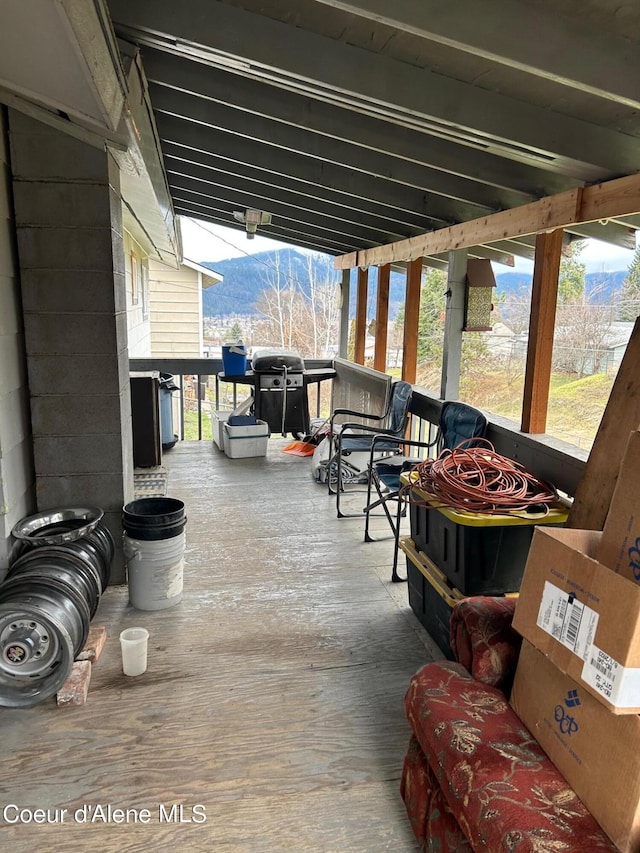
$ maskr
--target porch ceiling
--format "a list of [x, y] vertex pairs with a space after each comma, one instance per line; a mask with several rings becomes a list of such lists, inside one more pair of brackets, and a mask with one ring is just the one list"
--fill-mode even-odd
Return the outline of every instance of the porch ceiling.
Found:
[[[272, 213], [272, 224], [259, 233], [333, 254], [374, 247], [520, 205], [563, 190], [637, 172], [640, 167], [640, 9], [636, 0], [458, 0], [454, 3], [437, 0], [241, 0], [107, 0], [117, 37], [140, 48], [176, 213], [243, 229], [233, 218], [233, 211], [255, 208]], [[567, 228], [570, 236], [591, 236], [631, 248], [639, 219], [629, 218]], [[471, 249], [469, 254], [507, 260], [510, 254], [532, 256], [532, 237]]]

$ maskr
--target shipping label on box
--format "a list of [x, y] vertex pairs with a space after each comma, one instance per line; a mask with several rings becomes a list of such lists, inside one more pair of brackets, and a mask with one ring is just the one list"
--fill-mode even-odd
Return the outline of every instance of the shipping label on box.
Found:
[[616, 714], [640, 713], [640, 587], [599, 563], [594, 557], [599, 548], [602, 533], [593, 531], [538, 528], [535, 532], [514, 616], [513, 627], [531, 643], [550, 658], [558, 668], [576, 680]]
[[633, 431], [630, 435], [620, 469], [597, 556], [598, 560], [616, 572], [636, 582], [640, 582], [640, 490], [638, 484], [640, 477], [640, 431]]
[[584, 661], [581, 676], [582, 680], [593, 688], [609, 702], [620, 706], [637, 701], [635, 697], [640, 696], [640, 669], [621, 666], [618, 662], [595, 645], [594, 640], [599, 619], [599, 613], [577, 600], [574, 593], [567, 593], [546, 581], [537, 620], [538, 626]]
[[567, 593], [552, 583], [545, 581], [543, 593], [536, 624], [584, 660], [587, 659], [593, 640], [599, 617], [598, 613], [577, 599], [574, 593]]
[[547, 657], [525, 641], [522, 647], [510, 700], [515, 711], [606, 833], [623, 853], [637, 853], [640, 847], [640, 717], [636, 715], [615, 716], [578, 683], [560, 671]]

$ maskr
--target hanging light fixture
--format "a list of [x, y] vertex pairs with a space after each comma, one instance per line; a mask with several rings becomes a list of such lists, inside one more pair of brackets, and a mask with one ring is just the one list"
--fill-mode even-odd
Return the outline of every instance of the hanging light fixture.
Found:
[[271, 214], [255, 209], [248, 209], [244, 211], [234, 211], [233, 215], [236, 220], [244, 224], [247, 234], [247, 239], [253, 239], [258, 227], [271, 224]]

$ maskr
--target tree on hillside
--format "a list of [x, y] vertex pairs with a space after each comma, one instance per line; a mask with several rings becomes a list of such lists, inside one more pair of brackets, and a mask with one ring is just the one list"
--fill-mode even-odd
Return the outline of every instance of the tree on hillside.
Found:
[[620, 320], [634, 322], [637, 316], [640, 315], [640, 245], [636, 250], [621, 289], [620, 296], [618, 314]]
[[587, 298], [586, 294], [558, 304], [556, 316], [556, 327], [553, 354], [553, 366], [555, 370], [564, 373], [576, 374], [580, 377], [600, 372], [605, 368], [604, 361], [606, 354], [607, 341], [614, 315], [613, 306], [605, 304], [597, 299], [597, 293], [591, 293], [591, 299]]
[[329, 345], [337, 341], [339, 309], [337, 302], [337, 288], [336, 275], [330, 260], [319, 254], [306, 257], [305, 286], [297, 276], [297, 270], [292, 266], [290, 256], [288, 264], [276, 263], [264, 273], [267, 285], [256, 305], [262, 316], [256, 328], [254, 339], [262, 345], [294, 350], [306, 357], [320, 357], [327, 354]]
[[[418, 329], [417, 356], [418, 364], [424, 364], [441, 358], [443, 345], [444, 321], [444, 314], [446, 306], [447, 277], [445, 271], [429, 268], [422, 275]], [[404, 305], [398, 312], [394, 325], [394, 336], [402, 341], [405, 313]]]
[[613, 319], [613, 309], [601, 298], [604, 287], [593, 289], [590, 294], [586, 294], [586, 265], [580, 261], [580, 255], [585, 245], [585, 240], [579, 240], [571, 243], [565, 251], [560, 267], [553, 356], [553, 366], [556, 371], [582, 376], [599, 372], [603, 369], [603, 360], [606, 354], [607, 340]]
[[446, 272], [432, 268], [428, 268], [422, 279], [420, 303], [420, 314], [418, 328], [418, 362], [423, 362], [439, 358], [442, 354], [444, 326], [444, 318], [446, 305], [447, 277]]
[[502, 320], [515, 334], [519, 334], [528, 330], [531, 310], [531, 287], [524, 286], [520, 286], [517, 290], [507, 293], [499, 305], [499, 315]]
[[334, 269], [330, 259], [322, 256], [307, 255], [307, 274], [309, 285], [310, 351], [314, 357], [320, 357], [328, 353], [331, 345], [336, 345], [337, 339], [340, 311], [338, 297], [338, 286]]
[[291, 350], [293, 337], [295, 311], [294, 305], [298, 291], [297, 283], [293, 274], [290, 255], [287, 263], [283, 263], [281, 253], [275, 253], [271, 265], [265, 268], [262, 274], [268, 285], [257, 306], [261, 313], [267, 318], [265, 322], [270, 326], [269, 331], [270, 345]]
[[570, 243], [563, 251], [563, 255], [560, 265], [558, 284], [558, 303], [568, 303], [575, 299], [579, 299], [585, 294], [586, 265], [580, 261], [580, 255], [587, 242], [583, 240], [577, 240]]
[[227, 335], [228, 341], [231, 342], [243, 342], [243, 332], [237, 320], [232, 325]]

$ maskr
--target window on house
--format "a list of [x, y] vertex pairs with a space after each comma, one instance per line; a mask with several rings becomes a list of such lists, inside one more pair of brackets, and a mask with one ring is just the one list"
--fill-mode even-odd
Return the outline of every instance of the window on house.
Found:
[[131, 262], [131, 276], [132, 298], [132, 304], [136, 305], [139, 303], [140, 295], [140, 285], [137, 259], [132, 251], [130, 258]]
[[146, 263], [141, 265], [141, 283], [142, 305], [143, 320], [149, 319], [149, 271]]

